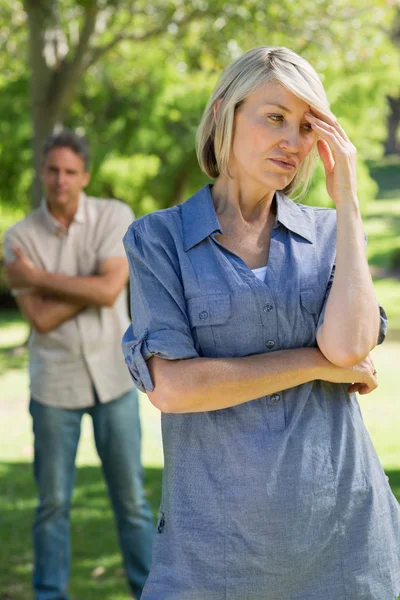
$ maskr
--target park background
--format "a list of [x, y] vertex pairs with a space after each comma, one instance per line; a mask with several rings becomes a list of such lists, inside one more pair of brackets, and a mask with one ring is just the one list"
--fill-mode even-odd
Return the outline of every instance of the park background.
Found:
[[[285, 45], [307, 58], [320, 73], [334, 112], [358, 149], [359, 194], [368, 241], [368, 254], [377, 294], [389, 317], [388, 340], [373, 352], [380, 384], [376, 392], [360, 399], [364, 419], [396, 496], [400, 498], [399, 374], [400, 340], [400, 0], [244, 0], [237, 2], [226, 0], [115, 0], [111, 2], [104, 0], [0, 0], [0, 235], [40, 202], [40, 184], [34, 176], [42, 140], [54, 127], [65, 126], [87, 136], [92, 150], [92, 180], [86, 192], [97, 196], [118, 198], [130, 204], [137, 216], [180, 202], [208, 181], [198, 168], [194, 147], [195, 130], [220, 70], [243, 52], [258, 45]], [[32, 557], [30, 529], [36, 498], [32, 474], [32, 433], [28, 414], [27, 325], [18, 313], [0, 275], [0, 544], [0, 600], [27, 600], [30, 596]], [[84, 423], [78, 458], [79, 466], [72, 510], [73, 566], [70, 590], [72, 600], [127, 600], [128, 595], [110, 509], [87, 418]], [[146, 493], [156, 514], [160, 496], [162, 457], [159, 413], [141, 394]], [[320, 163], [306, 202], [330, 207]]]

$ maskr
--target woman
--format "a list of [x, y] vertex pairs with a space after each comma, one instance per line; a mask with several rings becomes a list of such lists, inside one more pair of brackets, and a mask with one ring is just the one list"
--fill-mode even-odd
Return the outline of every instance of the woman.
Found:
[[[399, 544], [399, 511], [362, 420], [355, 393], [366, 394], [377, 388], [376, 373], [369, 352], [385, 338], [386, 318], [376, 299], [365, 255], [363, 230], [356, 193], [355, 150], [331, 112], [319, 78], [307, 62], [285, 48], [260, 47], [247, 53], [225, 70], [207, 107], [198, 133], [198, 154], [201, 167], [214, 181], [181, 205], [151, 214], [133, 223], [124, 239], [131, 270], [133, 322], [123, 340], [124, 353], [134, 381], [161, 411], [165, 465], [160, 516], [156, 530], [152, 567], [142, 598], [152, 600], [394, 600], [400, 591]], [[287, 197], [306, 190], [318, 154], [324, 163], [328, 191], [337, 211], [298, 205]]]

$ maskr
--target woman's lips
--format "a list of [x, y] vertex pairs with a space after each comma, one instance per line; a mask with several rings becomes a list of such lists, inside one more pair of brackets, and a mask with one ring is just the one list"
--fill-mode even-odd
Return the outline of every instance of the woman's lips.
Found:
[[285, 162], [278, 159], [269, 158], [268, 161], [269, 159], [272, 163], [285, 170], [290, 171], [296, 168], [295, 167], [295, 166], [291, 164]]

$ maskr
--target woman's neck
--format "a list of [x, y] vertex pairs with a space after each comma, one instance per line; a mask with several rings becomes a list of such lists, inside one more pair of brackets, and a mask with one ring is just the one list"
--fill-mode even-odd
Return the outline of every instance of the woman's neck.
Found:
[[274, 201], [275, 190], [268, 191], [262, 190], [258, 187], [241, 185], [239, 181], [225, 176], [220, 176], [216, 181], [211, 191], [212, 196], [217, 215], [224, 214], [233, 218], [239, 218], [248, 223], [260, 220], [265, 221], [268, 217], [270, 212], [275, 213], [275, 205]]

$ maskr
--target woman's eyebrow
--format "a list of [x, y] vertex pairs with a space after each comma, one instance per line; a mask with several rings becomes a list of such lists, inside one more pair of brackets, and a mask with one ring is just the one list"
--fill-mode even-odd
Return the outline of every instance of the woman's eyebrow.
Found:
[[264, 104], [268, 106], [275, 106], [288, 113], [291, 113], [292, 111], [286, 107], [280, 104], [276, 103], [265, 102]]

